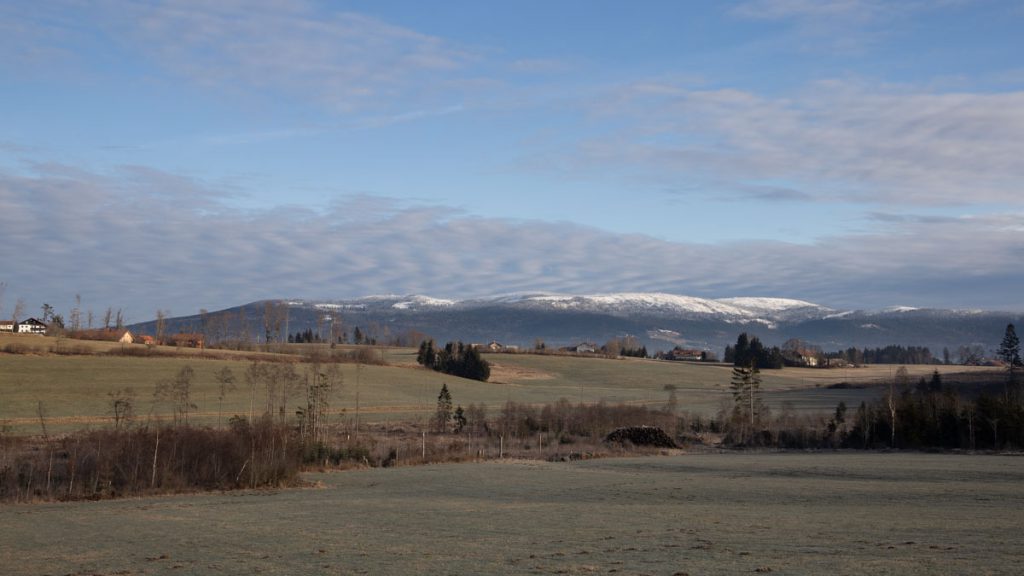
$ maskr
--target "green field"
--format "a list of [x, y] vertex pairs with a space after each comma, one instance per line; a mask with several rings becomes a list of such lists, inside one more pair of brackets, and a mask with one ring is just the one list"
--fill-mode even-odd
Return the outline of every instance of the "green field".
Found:
[[1020, 513], [1024, 506], [1024, 461], [1021, 457], [874, 453], [762, 454], [735, 453], [596, 460], [577, 463], [501, 462], [380, 469], [309, 475], [316, 488], [0, 507], [0, 562], [6, 575], [69, 574], [655, 574], [877, 574], [1019, 574], [1024, 544]]
[[[493, 364], [491, 381], [484, 383], [456, 378], [420, 368], [415, 363], [415, 350], [378, 348], [389, 366], [342, 364], [344, 383], [331, 400], [336, 424], [353, 420], [358, 396], [361, 422], [419, 418], [430, 413], [442, 384], [447, 383], [457, 404], [479, 403], [495, 410], [508, 400], [539, 405], [566, 398], [572, 401], [661, 405], [668, 399], [667, 385], [676, 386], [680, 410], [712, 415], [728, 395], [730, 366], [645, 360], [497, 354], [484, 356]], [[186, 364], [195, 370], [191, 400], [198, 406], [189, 421], [213, 425], [235, 414], [248, 414], [252, 392], [243, 380], [249, 362], [241, 352], [184, 350], [185, 357], [74, 356], [0, 353], [0, 423], [17, 432], [41, 433], [40, 406], [49, 432], [108, 424], [111, 417], [109, 392], [130, 387], [134, 390], [136, 419], [170, 419], [170, 407], [155, 402], [153, 392], [157, 383], [171, 378]], [[830, 411], [840, 399], [851, 405], [880, 395], [882, 388], [828, 389], [824, 386], [840, 381], [874, 383], [890, 378], [895, 366], [878, 366], [843, 370], [789, 369], [763, 372], [766, 402], [777, 409], [784, 400], [799, 410]], [[221, 404], [215, 373], [227, 366], [239, 381], [236, 389], [227, 394]], [[908, 366], [913, 378], [931, 373], [933, 366]], [[15, 341], [53, 344], [53, 340], [36, 337], [13, 337]], [[63, 345], [89, 345], [101, 350], [121, 346], [108, 343], [69, 343]], [[964, 371], [965, 367], [943, 366], [940, 371]], [[302, 400], [299, 392], [288, 403], [297, 407]], [[262, 403], [262, 390], [256, 390], [255, 405]], [[307, 368], [299, 363], [295, 368], [301, 372]]]

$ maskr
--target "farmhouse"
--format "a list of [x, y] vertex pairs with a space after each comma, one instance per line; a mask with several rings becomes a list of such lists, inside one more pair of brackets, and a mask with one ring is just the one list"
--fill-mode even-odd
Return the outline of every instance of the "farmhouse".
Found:
[[0, 332], [14, 332], [15, 328], [15, 322], [7, 320], [0, 320]]
[[132, 343], [136, 341], [136, 337], [128, 330], [124, 329], [99, 328], [97, 329], [90, 329], [74, 331], [67, 333], [70, 337], [83, 340], [92, 340], [125, 343]]
[[20, 322], [14, 324], [14, 332], [22, 334], [45, 334], [47, 329], [47, 325], [35, 318], [28, 318], [27, 320]]
[[706, 359], [706, 352], [702, 350], [692, 349], [685, 349], [678, 347], [676, 347], [662, 355], [664, 359], [675, 361], [702, 361]]
[[584, 342], [568, 348], [568, 351], [572, 352], [581, 353], [595, 353], [597, 350], [597, 345], [593, 343]]

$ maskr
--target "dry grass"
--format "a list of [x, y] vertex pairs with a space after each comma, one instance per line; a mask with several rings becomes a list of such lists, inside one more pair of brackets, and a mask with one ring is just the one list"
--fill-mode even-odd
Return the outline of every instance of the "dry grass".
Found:
[[[680, 410], [712, 415], [727, 396], [731, 367], [722, 365], [630, 359], [616, 360], [559, 356], [489, 354], [484, 357], [494, 364], [492, 381], [484, 383], [456, 378], [416, 367], [414, 349], [364, 348], [389, 362], [388, 366], [342, 364], [344, 384], [332, 400], [335, 423], [354, 420], [357, 389], [360, 397], [360, 416], [364, 422], [429, 417], [442, 384], [447, 383], [457, 405], [482, 404], [494, 411], [508, 400], [535, 405], [545, 404], [564, 398], [577, 402], [662, 406], [668, 399], [667, 385], [676, 387]], [[168, 419], [171, 413], [153, 402], [153, 388], [159, 380], [171, 378], [186, 363], [197, 371], [192, 394], [198, 407], [193, 416], [199, 424], [217, 424], [233, 414], [247, 414], [251, 394], [241, 378], [252, 359], [294, 361], [302, 356], [218, 350], [199, 350], [156, 347], [158, 354], [145, 357], [104, 355], [127, 347], [147, 350], [143, 345], [64, 340], [60, 346], [89, 346], [95, 355], [0, 354], [0, 422], [17, 432], [34, 433], [41, 431], [37, 410], [41, 401], [52, 432], [108, 424], [110, 417], [109, 392], [131, 386], [137, 394], [136, 414], [141, 418]], [[888, 377], [895, 367], [874, 366], [853, 369], [823, 370], [790, 368], [763, 372], [766, 401], [776, 409], [787, 400], [801, 410], [832, 410], [840, 399], [854, 406], [861, 400], [877, 397], [879, 389], [827, 390], [825, 386], [839, 381], [875, 383]], [[59, 344], [55, 339], [37, 336], [0, 335], [0, 351], [6, 344], [19, 343], [39, 347], [41, 352]], [[222, 408], [214, 373], [227, 366], [239, 378], [240, 386], [225, 397]], [[291, 345], [285, 349], [303, 354], [332, 352], [328, 345]], [[933, 366], [907, 366], [913, 378], [931, 373]], [[939, 366], [940, 372], [987, 369]], [[355, 347], [338, 347], [335, 352], [351, 353]]]

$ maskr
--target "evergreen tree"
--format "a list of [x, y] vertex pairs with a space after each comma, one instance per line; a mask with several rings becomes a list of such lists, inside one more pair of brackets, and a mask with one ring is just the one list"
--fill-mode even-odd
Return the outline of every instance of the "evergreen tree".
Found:
[[452, 418], [452, 398], [445, 382], [437, 399], [437, 406], [434, 419], [434, 425], [435, 431], [441, 433], [446, 432], [449, 424]]
[[1020, 354], [1020, 341], [1016, 334], [1014, 325], [1012, 323], [1007, 325], [1004, 336], [997, 354], [1000, 358], [1006, 362], [1012, 371], [1013, 367], [1021, 366], [1022, 362]]
[[454, 432], [459, 433], [463, 430], [467, 423], [467, 419], [464, 410], [460, 404], [455, 410], [453, 418], [454, 426]]

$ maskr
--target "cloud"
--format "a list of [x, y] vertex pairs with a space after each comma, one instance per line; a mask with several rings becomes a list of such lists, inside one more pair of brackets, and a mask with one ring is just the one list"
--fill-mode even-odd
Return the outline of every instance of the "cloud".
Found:
[[883, 2], [871, 0], [750, 0], [739, 4], [730, 11], [733, 15], [746, 18], [770, 20], [793, 19], [834, 19], [838, 18], [860, 20], [868, 20], [890, 11], [892, 7]]
[[[472, 49], [358, 13], [342, 11], [306, 0], [267, 0], [245, 1], [155, 0], [151, 1], [105, 0], [87, 4], [74, 0], [58, 0], [52, 3], [30, 3], [0, 9], [0, 33], [0, 63], [26, 71], [45, 70], [51, 75], [56, 65], [81, 75], [90, 65], [85, 58], [108, 57], [131, 63], [137, 55], [157, 65], [158, 69], [194, 85], [232, 95], [266, 94], [314, 103], [340, 113], [366, 109], [382, 110], [425, 102], [451, 101], [461, 74], [478, 59]], [[91, 62], [94, 74], [115, 74], [106, 62]]]
[[620, 173], [629, 178], [645, 178], [672, 187], [682, 184], [755, 197], [762, 195], [765, 182], [782, 182], [792, 199], [804, 195], [823, 201], [890, 203], [909, 205], [964, 205], [986, 202], [1020, 206], [1023, 201], [1024, 166], [1016, 153], [1024, 137], [1024, 93], [936, 92], [918, 88], [845, 80], [817, 82], [794, 94], [774, 98], [736, 89], [694, 89], [646, 82], [616, 87], [590, 102], [590, 121], [600, 135], [580, 141], [569, 154], [551, 153], [536, 162], [543, 167], [578, 175]]
[[170, 0], [154, 4], [128, 5], [126, 13], [136, 45], [164, 67], [197, 84], [228, 89], [267, 89], [311, 98], [342, 112], [376, 105], [383, 99], [392, 99], [417, 86], [428, 91], [447, 74], [470, 63], [473, 55], [438, 38], [355, 13], [326, 11], [306, 2], [197, 2], [190, 0]]
[[158, 307], [179, 315], [275, 297], [341, 298], [381, 293], [421, 293], [449, 297], [472, 297], [519, 291], [597, 292], [620, 291], [663, 291], [702, 296], [771, 295], [803, 298], [834, 306], [880, 307], [894, 303], [991, 308], [1019, 307], [1017, 288], [1024, 280], [1024, 272], [1014, 265], [1024, 247], [1021, 214], [934, 221], [917, 218], [878, 223], [872, 233], [826, 238], [808, 246], [777, 242], [745, 242], [709, 245], [669, 242], [642, 235], [618, 234], [570, 223], [478, 218], [447, 208], [365, 196], [341, 200], [322, 210], [283, 206], [264, 211], [233, 210], [227, 198], [200, 182], [147, 169], [132, 168], [101, 175], [67, 167], [50, 166], [27, 175], [0, 174], [0, 228], [5, 231], [0, 253], [9, 301], [24, 296], [32, 307], [47, 301], [65, 310], [78, 292], [88, 308], [124, 307], [133, 321], [150, 319]]
[[974, 0], [905, 0], [898, 2], [888, 2], [884, 0], [747, 0], [735, 5], [728, 13], [734, 17], [748, 20], [776, 23], [789, 27], [793, 34], [784, 38], [784, 44], [802, 52], [815, 52], [825, 50], [842, 54], [857, 54], [865, 52], [902, 33], [896, 25], [919, 18], [921, 14], [949, 9], [971, 4]]

